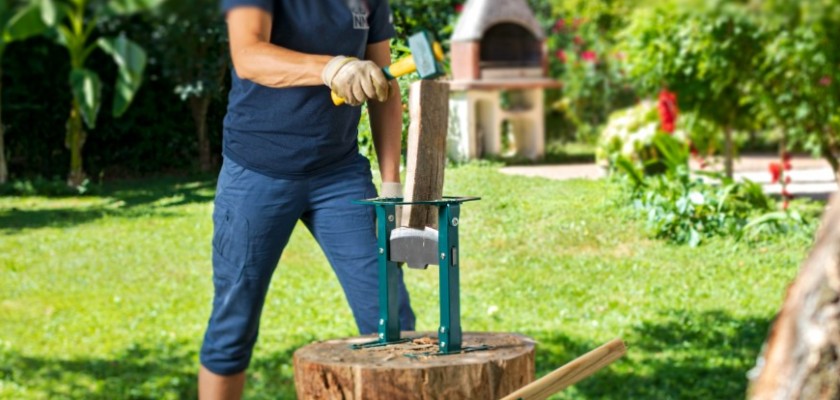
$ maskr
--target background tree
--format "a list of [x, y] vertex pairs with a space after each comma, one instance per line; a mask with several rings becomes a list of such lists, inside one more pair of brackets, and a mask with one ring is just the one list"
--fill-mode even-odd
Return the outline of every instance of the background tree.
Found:
[[156, 27], [154, 35], [157, 53], [161, 55], [161, 65], [164, 76], [175, 85], [175, 90], [182, 100], [187, 101], [194, 121], [199, 157], [199, 169], [203, 172], [210, 172], [213, 167], [207, 121], [208, 111], [212, 101], [223, 93], [228, 63], [226, 29], [218, 8], [218, 0], [196, 0], [188, 2], [181, 0], [167, 0], [153, 15]]
[[[55, 17], [55, 9], [51, 7], [49, 3], [31, 2], [26, 2], [11, 0], [0, 0], [0, 62], [2, 59], [6, 48], [10, 43], [38, 35], [45, 31], [48, 23], [54, 23]], [[8, 180], [8, 169], [5, 152], [4, 129], [2, 118], [2, 111], [0, 111], [0, 185]], [[0, 81], [0, 94], [2, 94], [2, 81]], [[2, 68], [0, 64], [0, 77], [2, 77]]]
[[776, 0], [760, 3], [760, 20], [764, 22], [768, 40], [761, 53], [757, 65], [758, 79], [749, 87], [751, 100], [758, 106], [757, 118], [769, 129], [776, 129], [781, 131], [788, 147], [804, 148], [827, 160], [834, 171], [836, 180], [840, 182], [840, 91], [840, 50], [837, 45], [840, 40], [840, 3], [809, 0]]
[[70, 58], [71, 70], [69, 80], [73, 97], [70, 114], [67, 123], [67, 134], [65, 142], [71, 153], [71, 163], [67, 181], [70, 186], [78, 187], [83, 184], [85, 177], [82, 160], [82, 150], [86, 137], [84, 126], [95, 129], [97, 116], [102, 103], [102, 84], [98, 74], [85, 66], [92, 52], [98, 48], [112, 57], [119, 70], [114, 90], [115, 94], [112, 105], [112, 113], [116, 118], [126, 111], [141, 83], [147, 60], [146, 52], [138, 45], [122, 35], [115, 37], [101, 37], [94, 40], [97, 23], [100, 19], [112, 15], [124, 15], [134, 13], [153, 6], [157, 0], [60, 0], [56, 3], [64, 16], [55, 26], [58, 36], [58, 43], [67, 49]]
[[622, 33], [623, 41], [621, 46], [627, 54], [628, 72], [641, 92], [651, 95], [665, 87], [679, 94], [679, 108], [696, 113], [699, 117], [714, 123], [724, 131], [725, 170], [728, 176], [732, 176], [734, 150], [733, 131], [737, 129], [752, 129], [754, 123], [751, 104], [744, 102], [743, 91], [753, 77], [753, 63], [761, 48], [762, 42], [761, 32], [737, 1], [720, 1], [707, 7], [667, 5], [649, 9], [641, 9], [633, 15], [631, 25]]

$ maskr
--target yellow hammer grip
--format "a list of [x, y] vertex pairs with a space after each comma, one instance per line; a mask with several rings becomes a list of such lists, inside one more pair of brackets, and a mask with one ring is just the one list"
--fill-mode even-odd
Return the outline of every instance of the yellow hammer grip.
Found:
[[409, 55], [404, 57], [391, 65], [385, 69], [388, 75], [398, 78], [416, 71], [416, 65], [413, 56]]
[[331, 97], [333, 102], [335, 106], [339, 106], [344, 104], [345, 103], [345, 99], [341, 98], [336, 92], [332, 91], [331, 93]]

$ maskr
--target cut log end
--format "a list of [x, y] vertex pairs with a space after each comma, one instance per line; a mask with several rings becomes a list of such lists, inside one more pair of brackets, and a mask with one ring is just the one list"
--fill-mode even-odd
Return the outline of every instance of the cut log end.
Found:
[[[415, 339], [405, 344], [354, 350], [350, 346], [374, 340], [371, 336], [313, 343], [298, 350], [294, 353], [295, 381], [298, 399], [479, 399], [499, 399], [534, 380], [534, 340], [521, 335], [504, 333], [464, 333], [464, 347], [486, 345], [492, 347], [488, 350], [440, 356], [424, 355], [438, 350], [435, 334], [407, 332], [402, 336]], [[420, 355], [415, 358], [405, 356], [408, 354]]]

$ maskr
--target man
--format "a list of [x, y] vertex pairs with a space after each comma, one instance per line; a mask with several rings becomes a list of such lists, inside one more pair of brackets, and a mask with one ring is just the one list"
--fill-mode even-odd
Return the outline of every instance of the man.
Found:
[[[258, 333], [259, 319], [270, 279], [297, 220], [301, 220], [316, 238], [331, 264], [345, 292], [359, 331], [364, 334], [378, 331], [377, 256], [373, 209], [352, 204], [351, 200], [376, 197], [368, 160], [358, 154], [357, 131], [361, 104], [367, 101], [382, 180], [382, 197], [402, 196], [399, 175], [401, 131], [401, 106], [397, 84], [386, 80], [380, 68], [390, 63], [389, 39], [394, 35], [387, 0], [221, 0], [227, 20], [234, 71], [227, 115], [224, 124], [224, 162], [218, 181], [214, 212], [213, 261], [215, 292], [212, 311], [201, 352], [198, 396], [203, 399], [240, 399], [247, 369]], [[414, 318], [404, 286], [400, 285], [400, 321], [403, 329], [414, 329]], [[331, 89], [347, 100], [347, 105], [337, 107], [332, 104]]]

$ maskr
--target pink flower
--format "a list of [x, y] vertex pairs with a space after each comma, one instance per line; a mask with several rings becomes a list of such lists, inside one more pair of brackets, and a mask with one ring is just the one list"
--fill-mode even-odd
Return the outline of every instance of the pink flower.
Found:
[[555, 55], [558, 60], [562, 63], [566, 63], [567, 61], [567, 56], [564, 50], [562, 49], [560, 49], [556, 51]]
[[831, 85], [832, 83], [832, 78], [829, 76], [824, 76], [820, 79], [819, 84], [822, 86], [827, 87]]
[[581, 53], [581, 56], [582, 60], [593, 63], [597, 62], [597, 55], [595, 52], [591, 51], [585, 51]]

